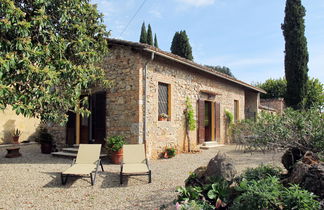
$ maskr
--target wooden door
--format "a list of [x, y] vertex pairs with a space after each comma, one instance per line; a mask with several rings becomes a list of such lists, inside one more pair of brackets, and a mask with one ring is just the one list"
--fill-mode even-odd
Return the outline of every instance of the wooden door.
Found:
[[220, 112], [220, 104], [219, 102], [215, 102], [215, 133], [216, 141], [219, 142], [220, 142], [220, 124], [221, 120], [220, 117], [221, 119]]
[[204, 143], [205, 139], [205, 101], [201, 100], [198, 100], [198, 144], [200, 144]]

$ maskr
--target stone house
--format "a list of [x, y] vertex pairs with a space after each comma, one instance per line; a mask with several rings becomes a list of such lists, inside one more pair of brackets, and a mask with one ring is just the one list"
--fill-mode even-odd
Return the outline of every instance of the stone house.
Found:
[[[145, 44], [136, 43], [117, 39], [108, 39], [110, 52], [101, 65], [106, 71], [107, 78], [113, 82], [113, 86], [106, 91], [97, 87], [89, 97], [89, 107], [92, 113], [89, 118], [69, 113], [69, 120], [66, 126], [50, 125], [50, 131], [56, 138], [57, 142], [66, 145], [95, 142], [96, 143], [104, 143], [104, 138], [115, 135], [123, 135], [129, 143], [145, 143], [148, 157], [156, 159], [167, 146], [176, 146], [180, 152], [186, 149], [188, 145], [186, 138], [186, 124], [184, 112], [186, 108], [185, 98], [189, 98], [194, 110], [197, 122], [196, 131], [190, 131], [191, 149], [205, 142], [229, 143], [226, 137], [226, 122], [224, 111], [227, 110], [234, 114], [235, 121], [256, 116], [260, 102], [259, 95], [265, 91], [236, 79], [180, 57]], [[167, 119], [162, 121], [159, 117], [162, 113], [167, 115]]]

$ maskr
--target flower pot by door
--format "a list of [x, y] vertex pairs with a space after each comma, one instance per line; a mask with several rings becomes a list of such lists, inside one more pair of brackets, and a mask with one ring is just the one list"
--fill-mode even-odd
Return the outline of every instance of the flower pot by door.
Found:
[[42, 143], [41, 146], [41, 152], [44, 154], [50, 154], [52, 151], [52, 144]]
[[112, 161], [112, 163], [116, 164], [120, 164], [122, 162], [123, 154], [123, 150], [121, 149], [117, 151], [112, 151], [110, 156]]

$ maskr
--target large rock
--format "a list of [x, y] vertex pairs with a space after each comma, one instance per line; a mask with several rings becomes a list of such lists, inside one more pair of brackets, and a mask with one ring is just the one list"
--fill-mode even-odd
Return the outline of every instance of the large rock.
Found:
[[321, 162], [317, 156], [311, 152], [306, 152], [304, 156], [295, 164], [294, 165], [291, 171], [290, 176], [286, 179], [287, 183], [291, 183], [298, 184], [307, 190], [311, 192], [312, 192], [320, 197], [320, 199], [324, 199], [324, 162]]
[[228, 157], [225, 153], [219, 152], [218, 153], [214, 158], [213, 158], [209, 161], [205, 175], [206, 178], [211, 177], [221, 177], [228, 181], [232, 182], [237, 172], [233, 163], [232, 159]]
[[202, 166], [195, 169], [195, 170], [185, 181], [185, 185], [186, 187], [191, 186], [203, 186], [205, 183], [205, 175], [207, 167], [206, 166]]
[[306, 173], [303, 181], [301, 184], [301, 186], [311, 192], [312, 192], [317, 195], [323, 200], [324, 198], [324, 163], [322, 162], [323, 163], [312, 165], [309, 169], [307, 173]]
[[305, 152], [298, 148], [289, 148], [283, 155], [281, 161], [283, 165], [287, 170], [290, 175], [291, 171], [292, 173], [293, 167], [298, 160], [299, 160], [304, 156]]

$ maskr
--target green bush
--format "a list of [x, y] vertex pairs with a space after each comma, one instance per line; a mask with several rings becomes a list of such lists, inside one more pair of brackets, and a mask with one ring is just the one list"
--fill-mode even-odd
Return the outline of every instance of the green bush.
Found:
[[[251, 121], [243, 121], [234, 125], [232, 129], [233, 138], [235, 143], [239, 143], [247, 146], [251, 148], [259, 149], [263, 150], [281, 148], [288, 148], [297, 147], [304, 151], [309, 150], [315, 152], [319, 152], [324, 151], [324, 145], [323, 141], [324, 137], [324, 113], [322, 113], [317, 109], [312, 109], [304, 111], [298, 111], [290, 109], [286, 109], [282, 115], [273, 115], [269, 113], [260, 113], [255, 122]], [[254, 138], [243, 138], [246, 136], [254, 136]]]
[[46, 128], [42, 127], [43, 128], [40, 128], [38, 135], [36, 138], [36, 142], [39, 142], [41, 144], [53, 144], [53, 137], [48, 131]]
[[118, 135], [116, 136], [112, 136], [108, 138], [106, 138], [106, 145], [107, 149], [114, 152], [118, 151], [122, 148], [125, 143], [124, 138], [123, 136], [118, 136]]
[[261, 164], [261, 165], [255, 168], [248, 168], [244, 171], [240, 177], [240, 180], [245, 180], [250, 181], [254, 180], [257, 181], [271, 176], [274, 177], [280, 178], [282, 171], [282, 169], [278, 167], [270, 165], [265, 165]]
[[175, 156], [176, 154], [176, 149], [172, 147], [168, 148], [166, 148], [166, 152], [168, 157], [171, 158]]
[[279, 209], [281, 203], [279, 199], [281, 191], [283, 187], [280, 183], [277, 177], [272, 177], [270, 176], [266, 178], [259, 180], [253, 180], [249, 181], [244, 179], [235, 189], [241, 193], [234, 201], [230, 209], [236, 210], [249, 209], [255, 209], [253, 210], [262, 209]]
[[180, 204], [178, 202], [176, 208], [182, 210], [212, 210], [215, 208], [207, 202], [203, 200], [197, 200], [199, 201], [193, 200]]
[[190, 186], [188, 187], [178, 187], [176, 191], [179, 193], [177, 199], [178, 202], [185, 201], [196, 200], [200, 200], [198, 199], [202, 198], [202, 188], [197, 186], [196, 187], [192, 187]]
[[285, 210], [297, 209], [310, 210], [320, 209], [320, 204], [319, 202], [315, 200], [316, 196], [309, 192], [300, 188], [298, 185], [291, 185], [289, 188], [285, 188], [282, 193], [282, 196]]

